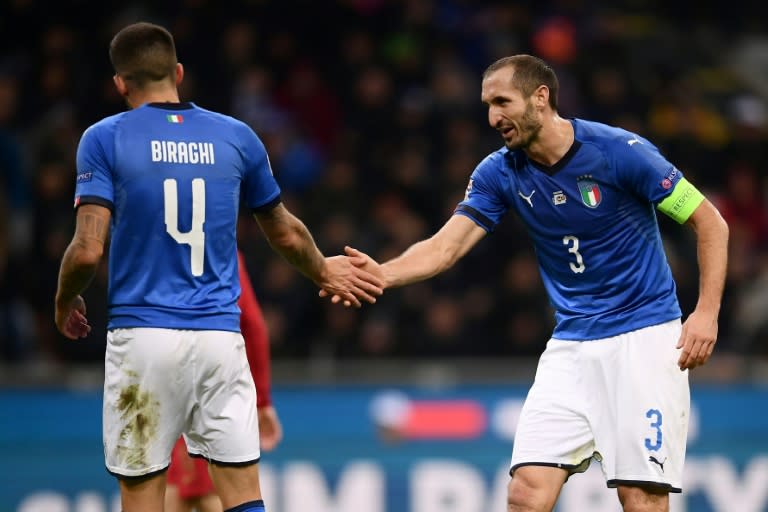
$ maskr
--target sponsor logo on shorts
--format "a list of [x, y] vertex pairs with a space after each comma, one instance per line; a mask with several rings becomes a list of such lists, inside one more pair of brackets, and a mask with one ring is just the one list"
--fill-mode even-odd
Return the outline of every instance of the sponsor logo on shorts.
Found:
[[664, 471], [664, 465], [667, 459], [666, 456], [663, 461], [659, 461], [656, 457], [652, 456], [649, 456], [649, 461], [654, 463], [658, 465], [663, 473]]

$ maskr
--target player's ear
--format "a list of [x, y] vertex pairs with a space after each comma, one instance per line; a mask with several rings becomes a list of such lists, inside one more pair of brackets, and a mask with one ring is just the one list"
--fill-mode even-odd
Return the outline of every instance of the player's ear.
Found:
[[113, 81], [118, 92], [121, 96], [126, 97], [128, 93], [127, 86], [123, 78], [118, 74], [113, 75]]
[[533, 100], [535, 106], [542, 109], [549, 104], [549, 94], [550, 92], [547, 86], [542, 84], [536, 89], [532, 95]]
[[176, 67], [176, 73], [175, 82], [177, 86], [180, 85], [183, 80], [184, 76], [184, 69], [182, 64], [177, 62]]

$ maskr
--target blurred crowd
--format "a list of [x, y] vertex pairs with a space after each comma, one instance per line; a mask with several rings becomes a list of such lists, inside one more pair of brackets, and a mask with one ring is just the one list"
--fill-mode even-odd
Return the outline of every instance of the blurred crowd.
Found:
[[[54, 331], [53, 302], [59, 261], [73, 233], [74, 156], [80, 135], [89, 124], [126, 108], [113, 88], [107, 50], [111, 36], [125, 24], [143, 19], [163, 24], [173, 32], [186, 75], [181, 98], [238, 117], [250, 125], [264, 141], [287, 206], [306, 222], [325, 254], [339, 254], [347, 243], [381, 260], [395, 255], [443, 225], [464, 193], [469, 175], [481, 158], [504, 143], [489, 125], [480, 99], [480, 74], [495, 58], [529, 52], [547, 59], [559, 74], [561, 114], [622, 126], [649, 138], [721, 209], [731, 227], [731, 260], [717, 351], [768, 356], [768, 159], [768, 33], [753, 3], [729, 3], [729, 16], [720, 16], [720, 9], [675, 7], [675, 2], [618, 0], [603, 8], [588, 0], [537, 2], [446, 0], [231, 1], [195, 0], [111, 3], [90, 1], [44, 2], [9, 0], [0, 9], [0, 362], [44, 361], [102, 363], [105, 333], [106, 264], [86, 295], [93, 332], [87, 341], [68, 342]], [[552, 312], [541, 284], [532, 245], [512, 214], [453, 269], [430, 281], [386, 292], [376, 305], [350, 311], [319, 299], [315, 287], [270, 250], [252, 218], [244, 210], [239, 229], [240, 242], [269, 325], [273, 358], [457, 357], [535, 355], [542, 350], [553, 325]], [[661, 215], [659, 220], [685, 315], [693, 309], [698, 287], [695, 243], [691, 232]]]

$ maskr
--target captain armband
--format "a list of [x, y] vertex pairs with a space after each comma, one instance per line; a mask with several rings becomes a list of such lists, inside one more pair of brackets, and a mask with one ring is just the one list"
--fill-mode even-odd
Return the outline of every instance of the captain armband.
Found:
[[691, 215], [704, 200], [703, 194], [684, 178], [681, 178], [673, 190], [672, 193], [657, 205], [657, 209], [673, 219], [680, 224], [685, 223]]

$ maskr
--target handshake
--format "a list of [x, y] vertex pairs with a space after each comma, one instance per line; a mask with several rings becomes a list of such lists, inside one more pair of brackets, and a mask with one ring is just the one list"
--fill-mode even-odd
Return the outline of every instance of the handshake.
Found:
[[329, 257], [325, 258], [325, 268], [320, 280], [316, 283], [320, 288], [319, 297], [330, 297], [333, 304], [341, 303], [345, 306], [360, 308], [363, 300], [374, 305], [378, 296], [382, 295], [387, 285], [382, 266], [368, 255], [346, 245], [344, 255]]

